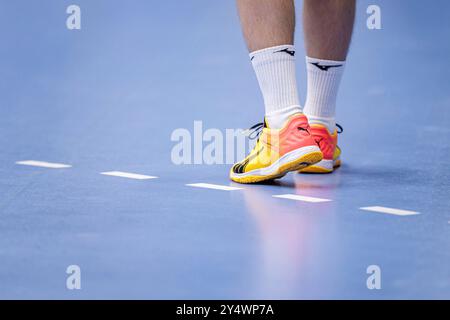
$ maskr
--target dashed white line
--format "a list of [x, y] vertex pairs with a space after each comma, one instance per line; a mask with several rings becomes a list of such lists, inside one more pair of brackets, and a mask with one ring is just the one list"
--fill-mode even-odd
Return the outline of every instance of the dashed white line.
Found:
[[241, 190], [244, 188], [233, 187], [220, 185], [205, 183], [195, 183], [191, 184], [186, 184], [186, 186], [196, 187], [201, 188], [205, 188], [218, 190], [231, 191], [237, 190]]
[[316, 198], [314, 197], [304, 196], [293, 194], [284, 194], [282, 195], [273, 195], [273, 197], [278, 198], [288, 199], [292, 200], [308, 202], [314, 203], [329, 202], [333, 200], [328, 199]]
[[68, 168], [73, 166], [65, 164], [57, 163], [53, 163], [42, 161], [30, 160], [27, 160], [23, 161], [17, 161], [16, 164], [30, 166], [42, 167], [55, 169]]
[[120, 177], [134, 179], [140, 180], [155, 179], [159, 177], [146, 175], [133, 173], [118, 171], [110, 171], [108, 172], [101, 172], [100, 174], [104, 175]]
[[368, 207], [362, 207], [359, 209], [363, 210], [381, 213], [403, 216], [416, 215], [420, 214], [419, 212], [407, 210], [391, 208], [379, 206], [372, 206]]
[[[375, 212], [395, 215], [402, 216], [416, 215], [420, 214], [419, 212], [401, 209], [378, 206], [371, 206], [367, 207], [361, 207], [358, 209], [362, 210]], [[33, 160], [25, 160], [23, 161], [17, 161], [16, 164], [30, 166], [42, 167], [55, 169], [68, 168], [72, 167], [71, 165], [65, 164]], [[274, 195], [271, 197], [301, 201], [314, 203], [329, 202], [333, 200], [292, 194], [283, 194], [281, 195]], [[100, 172], [100, 174], [104, 175], [120, 177], [140, 180], [155, 179], [159, 177], [140, 174], [118, 171]], [[186, 186], [219, 190], [227, 191], [242, 190], [243, 188], [220, 185], [205, 183], [194, 183], [192, 184], [186, 184]], [[450, 221], [448, 221], [449, 225]]]

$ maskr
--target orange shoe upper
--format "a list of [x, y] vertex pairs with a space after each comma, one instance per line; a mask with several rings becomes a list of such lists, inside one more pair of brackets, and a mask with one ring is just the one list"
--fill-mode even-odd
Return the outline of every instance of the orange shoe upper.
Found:
[[305, 115], [299, 113], [292, 116], [286, 122], [285, 126], [281, 129], [272, 129], [264, 127], [254, 148], [244, 160], [235, 164], [232, 169], [236, 173], [241, 173], [268, 166], [276, 161], [281, 157], [286, 154], [297, 149], [308, 146], [317, 146], [317, 144], [313, 137], [312, 137], [308, 121]]
[[317, 145], [311, 134], [310, 125], [309, 127], [308, 121], [305, 115], [299, 113], [299, 114], [294, 115], [288, 120], [283, 128], [279, 130], [264, 128], [264, 134], [262, 134], [260, 138], [262, 143], [269, 145], [274, 150], [278, 150], [278, 154], [281, 156], [292, 151], [302, 147]]
[[318, 124], [313, 124], [309, 127], [311, 127], [311, 134], [316, 142], [319, 146], [323, 154], [323, 160], [333, 160], [333, 158], [337, 144], [337, 130], [335, 130], [332, 135], [325, 126]]

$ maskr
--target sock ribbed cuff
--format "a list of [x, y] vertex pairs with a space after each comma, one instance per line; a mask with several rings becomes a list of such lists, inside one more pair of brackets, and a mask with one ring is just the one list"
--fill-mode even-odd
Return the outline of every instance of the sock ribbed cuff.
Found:
[[335, 117], [337, 94], [345, 65], [345, 61], [338, 61], [319, 59], [308, 57], [306, 57], [307, 69], [307, 97], [304, 110], [303, 111], [308, 117], [312, 123], [320, 123], [326, 125], [332, 133], [334, 131], [335, 125]]
[[[273, 58], [273, 55], [279, 53], [278, 57], [284, 57], [288, 58], [289, 56], [293, 58], [294, 58], [295, 54], [295, 48], [293, 45], [287, 44], [286, 45], [282, 45], [270, 47], [254, 51], [248, 54], [252, 62], [255, 58], [258, 58], [258, 60], [262, 61], [266, 59]], [[288, 56], [283, 55], [288, 53]]]
[[[271, 127], [278, 127], [284, 117], [284, 110], [288, 110], [291, 106], [300, 109], [300, 105], [298, 95], [296, 79], [295, 60], [295, 49], [293, 45], [280, 45], [255, 51], [249, 54], [264, 99], [265, 109], [265, 114], [270, 116], [268, 122]], [[280, 119], [276, 119], [277, 111], [280, 115]]]

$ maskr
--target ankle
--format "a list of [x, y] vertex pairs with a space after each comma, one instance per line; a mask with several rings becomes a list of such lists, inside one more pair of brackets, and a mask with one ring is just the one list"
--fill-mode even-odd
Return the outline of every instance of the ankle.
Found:
[[335, 131], [336, 127], [335, 117], [321, 117], [312, 115], [305, 113], [305, 114], [308, 119], [309, 124], [319, 124], [325, 126], [331, 134]]
[[301, 113], [301, 109], [300, 105], [294, 105], [283, 109], [274, 111], [269, 113], [266, 113], [265, 118], [270, 129], [281, 129], [289, 118], [293, 115], [296, 114]]

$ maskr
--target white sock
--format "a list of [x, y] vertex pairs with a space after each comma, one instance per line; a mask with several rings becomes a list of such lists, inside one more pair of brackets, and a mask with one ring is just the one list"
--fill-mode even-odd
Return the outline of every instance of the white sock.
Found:
[[291, 45], [282, 45], [251, 52], [250, 56], [259, 84], [264, 99], [265, 109], [265, 114], [269, 127], [277, 129], [281, 128], [289, 117], [294, 114], [301, 112], [301, 108], [298, 96], [295, 69], [295, 48]]
[[340, 61], [324, 60], [306, 57], [307, 71], [307, 96], [305, 106], [303, 111], [308, 118], [309, 124], [321, 124], [326, 126], [331, 133], [333, 133], [335, 129], [335, 115], [337, 95], [339, 86], [345, 65], [345, 61]]

